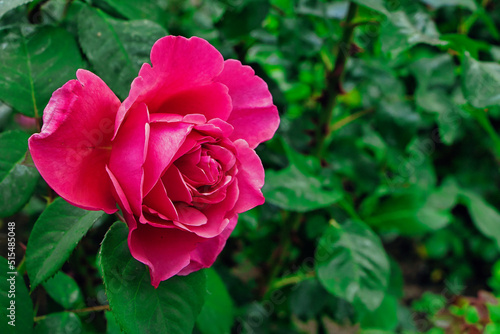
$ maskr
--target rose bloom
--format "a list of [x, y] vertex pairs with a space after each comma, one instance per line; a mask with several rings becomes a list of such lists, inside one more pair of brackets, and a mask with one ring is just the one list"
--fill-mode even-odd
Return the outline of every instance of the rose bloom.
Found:
[[254, 150], [260, 143], [271, 138], [279, 125], [279, 117], [266, 83], [254, 74], [252, 69], [235, 60], [224, 60], [221, 54], [205, 40], [195, 37], [189, 38], [167, 36], [157, 41], [151, 51], [151, 64], [143, 64], [138, 76], [132, 83], [129, 95], [122, 103], [99, 77], [85, 70], [77, 70], [77, 80], [71, 80], [54, 93], [44, 112], [42, 131], [29, 139], [30, 152], [39, 171], [48, 184], [62, 197], [74, 205], [89, 210], [102, 210], [110, 214], [117, 211], [116, 204], [122, 209], [129, 230], [128, 243], [132, 256], [149, 267], [152, 283], [156, 288], [160, 282], [176, 275], [184, 275], [212, 265], [236, 224], [239, 214], [265, 202], [261, 190], [264, 183], [264, 168]]

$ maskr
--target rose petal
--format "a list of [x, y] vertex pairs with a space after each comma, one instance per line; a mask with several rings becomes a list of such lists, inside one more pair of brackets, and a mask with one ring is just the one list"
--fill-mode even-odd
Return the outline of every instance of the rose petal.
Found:
[[218, 118], [215, 118], [210, 120], [206, 123], [213, 125], [217, 127], [221, 130], [223, 137], [227, 137], [226, 138], [230, 136], [234, 129], [232, 125]]
[[120, 108], [116, 120], [116, 128], [118, 129], [129, 110], [135, 104], [146, 102], [151, 113], [167, 111], [158, 110], [168, 98], [178, 93], [197, 87], [212, 84], [215, 77], [222, 71], [224, 62], [221, 54], [205, 40], [197, 37], [188, 39], [178, 36], [167, 36], [158, 40], [153, 46], [151, 53], [152, 66], [144, 63], [137, 78], [133, 81], [129, 95]]
[[182, 115], [197, 114], [202, 114], [208, 119], [220, 118], [221, 119], [226, 120], [231, 112], [232, 108], [231, 99], [228, 93], [228, 89], [225, 85], [218, 83], [214, 83], [204, 86], [194, 87], [171, 96], [156, 110], [161, 113], [169, 113]]
[[199, 226], [186, 226], [191, 231], [201, 237], [208, 238], [213, 238], [220, 234], [226, 227], [229, 221], [225, 219], [230, 211], [231, 213], [232, 211], [238, 196], [238, 191], [237, 182], [234, 182], [227, 187], [227, 192], [224, 200], [221, 202], [214, 205], [207, 204], [206, 207], [199, 207], [200, 210], [208, 219], [206, 224]]
[[132, 210], [124, 192], [121, 186], [116, 178], [109, 168], [110, 167], [106, 166], [106, 171], [108, 174], [112, 182], [113, 186], [112, 192], [120, 208], [122, 208], [123, 212], [127, 212], [132, 215]]
[[115, 115], [120, 105], [120, 101], [101, 79], [90, 72], [83, 70], [77, 70], [77, 80], [72, 80], [68, 82], [61, 88], [55, 91], [44, 112], [44, 123], [41, 133], [33, 135], [29, 141], [30, 151], [36, 166], [42, 176], [47, 182], [59, 195], [77, 206], [92, 210], [103, 210], [110, 214], [116, 211], [116, 202], [112, 195], [112, 185], [105, 168], [110, 155], [111, 140]]
[[127, 199], [134, 214], [140, 216], [142, 206], [144, 174], [143, 166], [147, 153], [149, 136], [150, 132], [148, 110], [145, 104], [140, 104], [129, 113], [118, 133], [113, 140], [109, 168], [120, 185]]
[[205, 147], [209, 155], [214, 159], [219, 162], [222, 167], [224, 171], [227, 171], [233, 167], [236, 161], [236, 159], [233, 153], [226, 148], [218, 145], [206, 144]]
[[174, 202], [184, 202], [188, 204], [192, 204], [192, 197], [188, 187], [185, 183], [179, 170], [176, 166], [171, 165], [162, 178], [165, 188], [170, 199]]
[[251, 148], [255, 148], [258, 144], [271, 138], [279, 126], [279, 117], [277, 109], [273, 104], [272, 97], [266, 83], [260, 78], [256, 76], [252, 68], [248, 66], [243, 66], [238, 60], [226, 60], [224, 63], [224, 70], [215, 80], [224, 84], [229, 88], [229, 94], [232, 100], [233, 110], [227, 121], [234, 127], [234, 131], [229, 138], [234, 141], [238, 139], [242, 139], [246, 140]]
[[235, 212], [239, 213], [244, 212], [264, 203], [265, 199], [261, 191], [264, 184], [264, 169], [261, 161], [255, 151], [251, 149], [246, 141], [242, 140], [238, 140], [234, 143], [238, 151], [238, 172], [236, 176], [239, 188], [239, 197], [234, 208]]
[[163, 215], [170, 220], [175, 220], [179, 219], [179, 217], [175, 207], [171, 200], [168, 196], [162, 181], [160, 179], [144, 199], [144, 205], [150, 208]]
[[151, 124], [151, 130], [149, 140], [147, 157], [144, 165], [144, 169], [146, 172], [144, 176], [144, 193], [147, 194], [151, 190], [170, 163], [175, 154], [179, 149], [185, 140], [193, 125], [186, 123], [166, 123], [161, 122]]
[[181, 270], [177, 275], [187, 275], [195, 271], [212, 266], [217, 257], [225, 246], [226, 242], [236, 225], [238, 217], [239, 216], [235, 215], [230, 219], [225, 219], [229, 221], [225, 229], [218, 235], [214, 238], [206, 239], [197, 245], [195, 249], [190, 254], [190, 264]]
[[194, 226], [199, 226], [203, 225], [207, 223], [207, 217], [201, 212], [197, 209], [193, 207], [187, 205], [183, 203], [179, 203], [176, 208], [179, 213], [179, 218], [178, 222], [183, 225]]
[[137, 221], [134, 228], [130, 229], [129, 236], [129, 246], [132, 256], [139, 261], [147, 265], [150, 269], [151, 283], [156, 289], [162, 280], [163, 281], [177, 274], [190, 263], [190, 254], [203, 239], [192, 233], [173, 228], [164, 228], [154, 227], [148, 224], [137, 224]]

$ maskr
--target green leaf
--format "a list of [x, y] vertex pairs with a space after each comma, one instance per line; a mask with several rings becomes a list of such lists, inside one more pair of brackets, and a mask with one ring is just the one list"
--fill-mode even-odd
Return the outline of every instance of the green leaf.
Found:
[[352, 303], [360, 304], [369, 310], [374, 310], [381, 304], [388, 286], [390, 271], [390, 264], [379, 238], [363, 223], [356, 221], [348, 221], [341, 226], [333, 225], [328, 228], [321, 238], [315, 256], [318, 279], [329, 292]]
[[83, 296], [81, 291], [77, 283], [69, 276], [63, 272], [59, 271], [51, 278], [42, 284], [44, 288], [49, 295], [53, 299], [67, 310], [71, 309], [75, 309], [84, 306]]
[[10, 216], [20, 210], [29, 200], [35, 188], [39, 175], [35, 167], [23, 164], [28, 148], [28, 142], [29, 135], [21, 131], [16, 130], [0, 133], [0, 217], [5, 217]]
[[472, 192], [466, 191], [462, 191], [460, 195], [463, 202], [467, 207], [473, 222], [480, 232], [496, 241], [499, 248], [500, 246], [500, 212], [482, 198]]
[[434, 208], [441, 210], [450, 210], [454, 208], [457, 203], [460, 192], [461, 191], [459, 186], [454, 178], [449, 176], [445, 178], [442, 182], [440, 187], [432, 192], [428, 197], [427, 202]]
[[470, 53], [472, 57], [477, 58], [481, 50], [486, 52], [491, 50], [492, 48], [491, 44], [480, 40], [475, 40], [461, 34], [447, 34], [445, 35], [441, 35], [441, 40], [449, 42], [448, 47], [456, 51], [461, 53], [466, 51]]
[[440, 310], [446, 306], [446, 298], [442, 295], [429, 292], [424, 292], [420, 299], [413, 302], [412, 305], [412, 309], [417, 312], [421, 312], [430, 315], [434, 315]]
[[429, 88], [428, 90], [418, 89], [417, 91], [416, 98], [418, 106], [432, 113], [436, 116], [436, 122], [439, 128], [439, 138], [445, 145], [450, 145], [463, 135], [463, 130], [461, 124], [463, 122], [462, 111], [446, 93], [444, 89], [438, 88]]
[[[16, 270], [13, 263], [9, 263], [6, 258], [0, 257], [0, 303], [1, 307], [0, 312], [1, 319], [0, 324], [0, 330], [1, 334], [20, 333], [27, 334], [32, 333], [33, 325], [33, 305], [23, 278]], [[14, 301], [14, 317], [10, 317], [12, 311], [8, 309], [12, 305], [12, 301]], [[10, 325], [9, 323], [15, 324], [15, 326]], [[15, 281], [14, 285], [10, 284]]]
[[394, 57], [416, 45], [422, 43], [432, 45], [443, 45], [447, 43], [440, 40], [438, 31], [434, 23], [426, 12], [419, 11], [412, 13], [407, 13], [403, 11], [397, 11], [392, 13], [388, 17], [388, 22], [382, 25], [381, 32], [381, 48], [384, 53]]
[[462, 77], [462, 89], [465, 97], [472, 106], [479, 108], [483, 108], [494, 105], [500, 105], [500, 64], [492, 62], [484, 62], [473, 59], [470, 55], [466, 54], [463, 58], [463, 69], [464, 73]]
[[5, 1], [0, 1], [0, 18], [7, 12], [17, 7], [30, 2], [34, 0], [3, 0]]
[[380, 305], [377, 309], [372, 312], [365, 313], [361, 316], [360, 323], [362, 328], [366, 328], [383, 330], [394, 331], [398, 324], [398, 320], [397, 313], [398, 305], [397, 298], [391, 295], [385, 295], [385, 297]]
[[456, 67], [451, 56], [448, 54], [437, 54], [430, 57], [426, 57], [420, 58], [412, 63], [409, 67], [419, 84], [419, 88], [425, 90], [439, 87], [440, 88], [450, 88], [455, 84], [456, 78], [455, 69]]
[[434, 203], [428, 199], [426, 200], [414, 192], [408, 192], [400, 194], [396, 194], [382, 201], [374, 212], [370, 216], [365, 218], [366, 223], [373, 227], [385, 232], [395, 232], [404, 235], [418, 235], [430, 231], [439, 229], [449, 224], [451, 220], [449, 210], [433, 207]]
[[305, 174], [293, 165], [278, 172], [270, 171], [266, 171], [266, 183], [263, 189], [264, 194], [267, 201], [281, 208], [293, 211], [301, 212], [305, 212], [329, 206], [342, 198], [342, 194], [338, 189], [333, 190], [325, 189], [320, 178]]
[[206, 280], [207, 288], [207, 293], [205, 299], [205, 303], [196, 321], [196, 325], [202, 334], [230, 334], [232, 325], [234, 320], [234, 306], [231, 298], [223, 282], [213, 267], [205, 270], [207, 276]]
[[103, 79], [118, 96], [125, 98], [128, 94], [132, 81], [137, 75], [142, 64], [148, 62], [151, 48], [156, 41], [167, 34], [165, 30], [157, 24], [148, 20], [132, 21], [124, 21], [111, 18], [101, 11], [85, 6], [78, 15], [78, 31], [79, 39], [82, 49], [99, 76]]
[[290, 165], [286, 168], [276, 172], [271, 170], [266, 171], [266, 182], [263, 189], [263, 192], [267, 201], [279, 207], [292, 211], [305, 212], [328, 206], [340, 200], [344, 196], [340, 188], [327, 185], [324, 178], [319, 176], [321, 169], [320, 163], [318, 159], [312, 156], [305, 156], [295, 151], [282, 139], [282, 143]]
[[389, 12], [385, 5], [385, 1], [383, 0], [354, 0], [354, 2], [358, 4], [366, 7], [376, 11], [385, 15], [389, 15]]
[[173, 334], [180, 334], [191, 333], [197, 317], [201, 310], [204, 302], [206, 291], [205, 273], [201, 270], [186, 276], [175, 276], [161, 283], [156, 290], [151, 284], [149, 273], [146, 266], [133, 258], [130, 253], [127, 242], [128, 234], [128, 229], [126, 225], [117, 221], [110, 229], [104, 238], [99, 255], [107, 295], [113, 314], [123, 330], [128, 333], [138, 333], [159, 332]]
[[459, 6], [467, 8], [473, 11], [477, 10], [477, 6], [474, 0], [420, 0], [423, 2], [433, 7], [438, 8], [445, 6]]
[[28, 147], [28, 140], [29, 136], [28, 134], [18, 130], [5, 132], [0, 134], [0, 181], [4, 180], [14, 167], [17, 163], [21, 162], [25, 158]]
[[122, 334], [122, 332], [112, 312], [110, 311], [105, 311], [105, 316], [107, 323], [107, 325], [106, 334]]
[[0, 30], [0, 43], [2, 47], [0, 58], [0, 100], [11, 106], [17, 111], [31, 117], [40, 117], [53, 92], [70, 79], [74, 78], [77, 69], [83, 67], [80, 51], [72, 35], [64, 29], [46, 26], [36, 29], [29, 27], [16, 27]]
[[68, 312], [62, 312], [50, 314], [38, 322], [34, 332], [36, 334], [59, 334], [78, 333], [82, 333], [83, 330], [81, 321], [74, 313]]
[[103, 211], [88, 211], [73, 206], [62, 199], [58, 198], [44, 210], [36, 222], [29, 238], [26, 253], [26, 263], [32, 291], [40, 284], [52, 276], [60, 269], [80, 240], [87, 232], [98, 218], [103, 215]]
[[271, 6], [268, 0], [254, 0], [252, 1], [247, 1], [243, 6], [233, 7], [229, 7], [222, 18], [217, 25], [220, 30], [229, 38], [241, 38], [249, 34], [254, 30], [262, 26], [262, 23], [266, 17]]
[[104, 2], [125, 17], [131, 20], [137, 20], [146, 19], [154, 21], [164, 25], [166, 21], [168, 1], [164, 0], [139, 1], [135, 0], [98, 0], [98, 2]]
[[484, 334], [495, 334], [500, 333], [500, 324], [492, 323], [485, 325], [485, 327]]
[[324, 288], [317, 279], [308, 279], [303, 281], [302, 281], [293, 288], [290, 297], [290, 308], [293, 314], [297, 315], [303, 321], [316, 317], [327, 303], [327, 298], [325, 298], [325, 294], [327, 293]]
[[398, 299], [402, 298], [404, 295], [403, 287], [404, 289], [404, 280], [403, 276], [402, 271], [399, 265], [393, 258], [389, 258], [390, 266], [390, 276], [387, 294], [392, 296]]

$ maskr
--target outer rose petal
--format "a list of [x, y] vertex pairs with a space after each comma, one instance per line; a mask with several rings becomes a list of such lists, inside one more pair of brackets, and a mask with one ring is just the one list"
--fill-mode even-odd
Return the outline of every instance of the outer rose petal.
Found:
[[177, 274], [190, 263], [190, 253], [196, 248], [196, 244], [205, 240], [192, 233], [183, 231], [175, 228], [164, 228], [154, 227], [148, 224], [137, 224], [137, 222], [129, 222], [130, 218], [126, 220], [130, 230], [129, 235], [129, 248], [134, 258], [148, 266], [150, 270], [151, 280], [152, 284], [156, 289], [161, 282]]
[[233, 109], [227, 121], [234, 127], [234, 131], [229, 138], [234, 141], [238, 139], [242, 139], [246, 140], [251, 148], [255, 148], [259, 143], [271, 139], [279, 125], [279, 115], [276, 106], [273, 105], [272, 97], [265, 82], [255, 74], [252, 68], [248, 66], [243, 66], [239, 61], [230, 59], [224, 62], [224, 68], [222, 72], [215, 80], [224, 84], [229, 88], [229, 94], [232, 100]]
[[218, 83], [213, 83], [208, 85], [196, 87], [190, 89], [176, 94], [166, 100], [158, 109], [159, 112], [166, 113], [171, 113], [180, 115], [197, 114], [203, 114], [208, 119], [218, 118], [226, 120], [231, 112], [232, 108], [231, 98], [228, 94], [228, 90], [225, 85]]
[[152, 67], [148, 64], [143, 65], [137, 78], [133, 81], [129, 95], [120, 108], [116, 121], [116, 129], [118, 129], [129, 109], [134, 105], [142, 102], [146, 102], [151, 113], [160, 112], [169, 113], [169, 110], [158, 110], [165, 101], [176, 94], [196, 87], [208, 85], [219, 86], [213, 83], [213, 79], [222, 71], [224, 62], [222, 55], [211, 45], [206, 41], [197, 37], [187, 38], [176, 36], [167, 36], [157, 41], [153, 46], [151, 53]]
[[150, 131], [148, 110], [145, 104], [140, 104], [129, 113], [120, 130], [113, 140], [111, 154], [109, 162], [109, 169], [114, 176], [130, 206], [133, 213], [139, 216], [142, 208], [144, 174], [143, 165], [146, 158]]
[[217, 236], [213, 238], [207, 239], [197, 245], [195, 249], [190, 254], [191, 263], [178, 273], [180, 275], [187, 275], [193, 272], [201, 269], [210, 267], [215, 261], [217, 257], [225, 246], [226, 242], [236, 225], [238, 217], [239, 216], [235, 215], [229, 220], [229, 223], [224, 230]]
[[234, 143], [238, 151], [238, 173], [236, 176], [238, 181], [239, 191], [239, 196], [234, 209], [238, 213], [244, 212], [264, 203], [265, 199], [261, 191], [264, 184], [264, 169], [261, 161], [255, 151], [250, 148], [249, 147], [247, 142], [243, 140], [238, 140]]
[[111, 182], [105, 168], [110, 155], [111, 138], [113, 134], [113, 126], [116, 113], [120, 105], [120, 101], [101, 79], [90, 72], [83, 70], [77, 70], [77, 80], [72, 80], [68, 82], [61, 88], [55, 91], [46, 108], [43, 117], [44, 123], [41, 133], [35, 134], [29, 140], [30, 151], [36, 166], [43, 177], [47, 182], [59, 195], [75, 205], [86, 209], [101, 210], [111, 213], [116, 212], [116, 203], [113, 197]]

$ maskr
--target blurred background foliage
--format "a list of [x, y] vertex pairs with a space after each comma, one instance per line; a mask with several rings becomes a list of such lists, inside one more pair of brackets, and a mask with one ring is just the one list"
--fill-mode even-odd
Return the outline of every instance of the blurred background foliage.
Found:
[[[365, 0], [343, 1], [303, 0], [11, 0], [0, 4], [0, 122], [2, 149], [25, 140], [33, 132], [53, 91], [75, 76], [76, 68], [86, 68], [99, 75], [124, 100], [141, 64], [147, 61], [152, 43], [166, 34], [203, 37], [219, 49], [225, 58], [235, 58], [251, 66], [268, 84], [281, 115], [281, 125], [275, 138], [257, 149], [266, 169], [265, 204], [240, 216], [239, 224], [208, 277], [209, 296], [198, 319], [195, 333], [209, 334], [224, 333], [500, 333], [500, 54], [500, 4], [487, 0]], [[77, 247], [62, 271], [31, 293], [37, 315], [107, 304], [101, 277], [95, 263], [100, 240], [113, 219], [101, 218]], [[2, 231], [6, 233], [8, 220], [17, 222], [17, 241], [25, 245], [35, 221], [46, 205], [47, 186], [22, 158], [27, 146], [20, 145], [17, 169], [22, 176], [0, 173]], [[55, 333], [53, 326], [63, 324], [76, 333], [120, 333], [110, 312], [65, 313], [51, 319], [35, 317], [37, 333]], [[18, 260], [24, 257], [23, 247], [18, 247]]]

